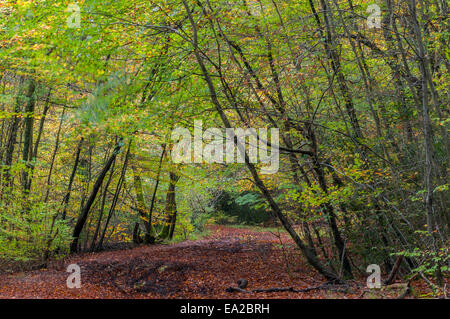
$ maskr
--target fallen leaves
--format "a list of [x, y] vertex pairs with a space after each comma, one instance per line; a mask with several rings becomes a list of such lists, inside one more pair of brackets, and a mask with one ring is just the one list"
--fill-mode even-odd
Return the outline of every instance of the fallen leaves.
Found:
[[[287, 272], [286, 260], [279, 245], [279, 238], [268, 232], [258, 232], [248, 229], [214, 226], [209, 237], [201, 240], [165, 245], [142, 246], [133, 249], [81, 254], [72, 256], [61, 262], [50, 264], [47, 269], [11, 274], [0, 275], [0, 298], [184, 298], [188, 299], [205, 298], [359, 298], [363, 289], [363, 284], [356, 285], [345, 291], [324, 289], [307, 289], [323, 284], [321, 277], [308, 267], [286, 234], [281, 234], [281, 240], [287, 244], [284, 248], [290, 255], [295, 271]], [[66, 266], [74, 263], [81, 267], [81, 281], [82, 285], [80, 289], [69, 289], [66, 285]], [[253, 294], [238, 292], [231, 295], [225, 290], [242, 278], [248, 280], [248, 291], [274, 287], [294, 288], [263, 291]], [[361, 283], [366, 279], [362, 278]]]

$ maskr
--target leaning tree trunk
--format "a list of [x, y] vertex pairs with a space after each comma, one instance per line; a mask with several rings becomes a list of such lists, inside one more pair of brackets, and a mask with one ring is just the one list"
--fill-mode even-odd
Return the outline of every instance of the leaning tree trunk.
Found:
[[75, 160], [72, 171], [69, 181], [68, 188], [66, 194], [63, 199], [62, 204], [62, 219], [64, 220], [66, 216], [67, 207], [70, 199], [70, 197], [72, 186], [76, 173], [79, 162], [80, 153], [82, 148], [83, 140], [85, 139], [81, 138], [77, 148], [75, 159]]
[[70, 246], [70, 252], [73, 253], [78, 250], [78, 245], [79, 237], [83, 229], [87, 219], [91, 207], [94, 202], [98, 192], [107, 173], [111, 167], [119, 152], [122, 146], [122, 137], [115, 147], [113, 152], [107, 161], [99, 175], [87, 200], [80, 214], [74, 229], [72, 237], [74, 238]]
[[[254, 165], [249, 160], [248, 155], [242, 145], [238, 142], [238, 147], [245, 159], [245, 162], [253, 178], [255, 183], [269, 204], [273, 212], [279, 219], [283, 226], [293, 239], [311, 265], [329, 281], [341, 282], [341, 279], [334, 273], [320, 262], [315, 254], [309, 249], [296, 232], [288, 219], [286, 218], [261, 179]], [[197, 27], [187, 2], [183, 0], [183, 4], [192, 28], [192, 39], [191, 43], [193, 47], [193, 52], [200, 68], [204, 79], [208, 87], [210, 98], [226, 128], [231, 128], [231, 124], [227, 116], [224, 111], [222, 106], [218, 99], [217, 93], [212, 79], [207, 70], [202, 58], [198, 44]]]
[[96, 228], [94, 232], [94, 233], [91, 244], [90, 249], [91, 252], [94, 252], [96, 248], [96, 244], [99, 232], [100, 232], [101, 225], [105, 206], [106, 198], [108, 191], [109, 186], [112, 180], [113, 175], [114, 173], [114, 169], [115, 161], [114, 161], [110, 170], [110, 173], [107, 181], [103, 191], [100, 208], [99, 215]]
[[106, 234], [107, 228], [111, 218], [116, 206], [124, 181], [128, 163], [131, 143], [131, 141], [130, 140], [128, 147], [125, 157], [120, 177], [116, 187], [116, 190], [111, 204], [107, 218], [105, 223], [104, 228], [98, 243], [95, 250], [99, 251], [102, 247], [104, 239]]

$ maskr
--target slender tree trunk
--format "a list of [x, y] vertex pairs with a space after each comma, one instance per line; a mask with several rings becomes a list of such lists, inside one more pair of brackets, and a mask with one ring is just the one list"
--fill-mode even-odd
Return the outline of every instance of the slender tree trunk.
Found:
[[78, 245], [79, 237], [87, 220], [90, 209], [96, 198], [98, 192], [107, 173], [111, 167], [119, 152], [122, 146], [122, 137], [115, 147], [114, 151], [108, 159], [102, 170], [99, 175], [87, 200], [81, 212], [73, 231], [73, 240], [70, 247], [70, 251], [73, 253], [78, 250]]
[[34, 97], [35, 87], [35, 83], [33, 79], [31, 79], [29, 85], [27, 96], [28, 100], [25, 107], [25, 120], [24, 135], [23, 154], [22, 159], [26, 165], [22, 173], [23, 192], [26, 194], [30, 191], [31, 181], [28, 177], [32, 167], [30, 163], [32, 155], [33, 143], [33, 129], [34, 119], [35, 101]]
[[[147, 209], [145, 201], [143, 189], [141, 176], [137, 172], [135, 165], [132, 166], [133, 172], [134, 187], [137, 201], [137, 209], [140, 217], [143, 221], [145, 229], [149, 228], [148, 227], [146, 219], [146, 213]], [[133, 242], [137, 244], [141, 243], [143, 241], [139, 236], [139, 222], [136, 222], [133, 232]]]
[[127, 151], [125, 157], [124, 162], [121, 173], [112, 202], [104, 227], [101, 237], [99, 238], [99, 242], [96, 248], [97, 251], [101, 249], [103, 244], [103, 243], [109, 223], [116, 206], [124, 181], [128, 163], [131, 143], [131, 140], [130, 140]]
[[[425, 161], [425, 179], [426, 195], [425, 202], [427, 221], [427, 229], [431, 239], [432, 239], [432, 247], [437, 254], [439, 250], [437, 242], [439, 231], [439, 226], [436, 222], [436, 218], [434, 210], [433, 199], [434, 184], [433, 183], [433, 176], [435, 172], [433, 161], [433, 133], [429, 114], [428, 103], [427, 58], [424, 45], [423, 45], [421, 32], [419, 24], [417, 20], [416, 11], [416, 0], [409, 0], [408, 3], [412, 24], [412, 28], [415, 35], [417, 50], [419, 68], [422, 74], [421, 82], [422, 88], [422, 107]], [[442, 275], [440, 271], [440, 266], [438, 263], [436, 273], [440, 287], [443, 283]]]
[[33, 180], [33, 175], [35, 166], [35, 162], [37, 158], [38, 150], [42, 134], [47, 113], [50, 107], [49, 98], [50, 100], [51, 89], [49, 89], [45, 102], [45, 103], [41, 118], [39, 123], [39, 127], [36, 139], [31, 157], [31, 170], [29, 184], [29, 189], [31, 189], [31, 185]]
[[[238, 147], [245, 158], [245, 162], [253, 178], [256, 185], [260, 190], [268, 202], [273, 212], [279, 219], [283, 226], [291, 236], [297, 245], [301, 250], [311, 265], [328, 280], [333, 281], [340, 281], [336, 274], [333, 273], [323, 265], [320, 262], [314, 254], [303, 242], [295, 231], [287, 218], [286, 218], [259, 176], [254, 165], [249, 160], [248, 156], [240, 143], [238, 143]], [[226, 128], [231, 128], [231, 125], [217, 97], [216, 89], [204, 63], [199, 51], [197, 35], [197, 28], [190, 9], [185, 0], [183, 0], [183, 4], [192, 28], [192, 38], [191, 43], [193, 47], [195, 56], [201, 70], [204, 79], [208, 87], [211, 100], [222, 120]]]
[[[21, 81], [19, 91], [16, 99], [16, 103], [13, 116], [11, 120], [11, 124], [9, 129], [9, 133], [6, 145], [6, 149], [5, 158], [3, 162], [5, 169], [3, 182], [4, 186], [11, 186], [12, 182], [10, 174], [10, 168], [12, 164], [16, 141], [17, 141], [17, 135], [18, 135], [20, 119], [19, 114], [21, 110], [21, 107], [24, 101], [22, 96], [23, 92], [23, 87]], [[31, 84], [33, 82], [29, 82], [26, 94], [25, 99], [31, 99], [34, 89]]]
[[325, 29], [325, 34], [323, 34], [322, 25], [318, 14], [312, 1], [313, 0], [309, 0], [310, 7], [315, 17], [316, 23], [319, 29], [320, 35], [324, 39], [323, 44], [329, 60], [331, 64], [332, 69], [336, 76], [339, 88], [344, 99], [347, 113], [350, 119], [350, 123], [353, 129], [353, 133], [357, 138], [362, 138], [363, 136], [354, 107], [352, 96], [341, 68], [340, 59], [336, 47], [335, 39], [331, 23], [331, 14], [327, 0], [320, 0], [321, 5], [323, 12], [323, 17]]
[[160, 158], [157, 174], [156, 179], [155, 185], [149, 210], [148, 217], [146, 232], [144, 239], [145, 244], [150, 244], [154, 243], [155, 239], [155, 236], [154, 231], [152, 225], [152, 215], [154, 207], [157, 192], [160, 180], [160, 177], [162, 166], [164, 155], [165, 157], [166, 146], [164, 143], [162, 146], [162, 152]]
[[48, 200], [49, 195], [51, 187], [51, 178], [55, 161], [57, 152], [58, 152], [59, 146], [60, 136], [63, 122], [65, 113], [65, 108], [63, 108], [57, 133], [56, 137], [54, 150], [52, 154], [49, 171], [47, 178], [47, 187], [46, 194], [43, 202], [47, 202]]
[[110, 170], [110, 174], [107, 181], [103, 191], [102, 200], [100, 207], [99, 215], [96, 228], [93, 236], [90, 248], [90, 251], [93, 252], [95, 251], [97, 238], [100, 230], [103, 214], [104, 212], [105, 204], [108, 188], [111, 182], [114, 171], [115, 161], [114, 161]]
[[63, 209], [62, 212], [62, 217], [63, 221], [66, 217], [66, 214], [67, 208], [70, 198], [72, 186], [76, 173], [79, 162], [80, 153], [82, 148], [82, 145], [84, 140], [85, 139], [81, 138], [79, 143], [78, 144], [76, 152], [75, 159], [69, 182], [67, 191], [63, 199], [62, 204]]

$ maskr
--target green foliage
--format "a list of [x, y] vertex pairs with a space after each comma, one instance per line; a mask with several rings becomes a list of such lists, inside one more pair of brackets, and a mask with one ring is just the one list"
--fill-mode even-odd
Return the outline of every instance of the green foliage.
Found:
[[243, 192], [225, 192], [224, 191], [215, 205], [212, 215], [219, 224], [241, 224], [254, 225], [266, 222], [270, 219], [270, 214], [263, 206], [264, 201], [259, 193], [245, 191]]
[[[143, 225], [152, 204], [152, 223], [158, 231], [166, 220], [165, 203], [169, 171], [175, 171], [181, 177], [176, 189], [177, 221], [174, 240], [184, 240], [202, 233], [210, 222], [253, 225], [270, 222], [269, 203], [276, 204], [295, 226], [305, 224], [311, 228], [319, 258], [341, 268], [341, 253], [335, 238], [342, 237], [345, 249], [355, 262], [389, 264], [391, 253], [401, 251], [420, 263], [419, 270], [430, 275], [441, 264], [441, 271], [448, 271], [442, 249], [448, 237], [448, 129], [449, 45], [448, 19], [440, 19], [444, 9], [434, 2], [424, 7], [418, 2], [419, 34], [415, 35], [413, 13], [403, 2], [393, 1], [391, 6], [382, 6], [382, 22], [391, 24], [390, 28], [368, 29], [365, 22], [367, 1], [222, 1], [187, 1], [188, 11], [180, 0], [81, 1], [81, 27], [67, 27], [67, 2], [52, 0], [5, 0], [0, 7], [0, 162], [2, 169], [0, 176], [0, 258], [15, 260], [40, 260], [47, 254], [64, 253], [69, 239], [67, 224], [73, 225], [113, 147], [119, 139], [132, 140], [129, 165], [122, 188], [118, 172], [124, 163], [124, 147], [107, 176], [89, 212], [80, 241], [87, 246], [97, 228], [103, 231], [106, 213], [112, 207], [105, 241], [131, 240], [136, 221]], [[177, 125], [194, 132], [194, 120], [202, 120], [205, 127], [225, 127], [224, 115], [232, 127], [280, 128], [280, 171], [272, 176], [261, 176], [261, 184], [245, 168], [245, 163], [173, 165], [170, 161], [171, 132]], [[62, 199], [68, 194], [68, 183], [74, 163], [74, 146], [84, 139], [67, 206], [67, 222], [55, 217]], [[24, 107], [31, 98], [36, 101], [31, 136], [25, 136]], [[431, 238], [418, 236], [425, 219], [432, 221], [428, 233], [437, 234], [436, 246], [430, 251]], [[142, 178], [142, 203], [138, 203], [132, 188], [134, 173]], [[35, 144], [36, 158], [23, 160], [25, 138]], [[30, 80], [38, 86], [31, 97], [25, 97], [26, 85]], [[31, 190], [24, 189], [24, 175], [30, 176]], [[117, 207], [110, 206], [116, 188]], [[167, 154], [161, 155], [161, 144], [167, 146]], [[425, 52], [421, 54], [418, 46], [421, 41]], [[194, 30], [199, 43], [194, 45]]]
[[65, 221], [55, 218], [57, 213], [52, 205], [41, 203], [33, 203], [25, 212], [23, 206], [17, 199], [13, 202], [8, 202], [3, 201], [0, 207], [0, 220], [2, 221], [0, 227], [0, 260], [18, 262], [34, 262], [38, 263], [43, 262], [46, 256], [63, 257], [68, 251], [68, 244], [70, 240], [70, 229]]
[[[420, 261], [420, 263], [416, 268], [412, 269], [412, 274], [419, 273], [432, 276], [439, 272], [443, 275], [448, 277], [450, 274], [450, 253], [448, 245], [435, 250], [431, 249], [432, 245], [428, 248], [420, 248], [416, 247], [412, 249], [402, 251], [394, 254], [395, 255], [402, 255], [409, 258], [413, 258]], [[428, 242], [431, 243], [433, 240], [432, 236], [426, 231], [416, 231], [415, 233], [419, 236], [423, 238]]]

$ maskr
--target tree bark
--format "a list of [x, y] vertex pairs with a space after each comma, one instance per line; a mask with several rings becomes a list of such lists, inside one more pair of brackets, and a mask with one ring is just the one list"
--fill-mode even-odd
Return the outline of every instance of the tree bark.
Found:
[[119, 152], [122, 146], [123, 139], [121, 138], [115, 147], [113, 152], [107, 161], [99, 175], [87, 200], [81, 212], [73, 231], [73, 240], [70, 246], [70, 252], [73, 253], [78, 251], [78, 245], [79, 237], [87, 220], [90, 209], [96, 198], [98, 192], [107, 173], [111, 167]]
[[22, 173], [23, 190], [26, 195], [29, 192], [31, 184], [31, 180], [29, 178], [29, 174], [31, 170], [31, 165], [30, 163], [32, 155], [33, 137], [34, 112], [35, 108], [35, 103], [34, 94], [36, 85], [33, 79], [30, 80], [27, 96], [28, 99], [26, 103], [25, 110], [25, 120], [24, 135], [23, 154], [22, 159], [25, 164], [25, 168]]
[[172, 239], [174, 230], [175, 228], [177, 211], [176, 200], [176, 184], [179, 179], [179, 176], [172, 172], [169, 172], [170, 178], [168, 190], [166, 196], [166, 205], [165, 210], [166, 214], [165, 223], [159, 237], [163, 239]]
[[96, 247], [97, 251], [101, 249], [103, 244], [103, 243], [109, 223], [116, 206], [124, 181], [128, 163], [131, 143], [131, 140], [130, 140], [122, 168], [121, 174], [119, 180], [117, 184], [115, 193], [109, 210], [108, 216], [105, 222], [104, 228], [102, 234]]
[[75, 159], [69, 182], [67, 191], [63, 199], [62, 204], [63, 209], [62, 212], [62, 219], [65, 220], [67, 208], [70, 198], [72, 186], [76, 173], [79, 162], [80, 153], [82, 148], [82, 145], [84, 140], [85, 139], [81, 138], [79, 143], [78, 144], [76, 152]]
[[144, 239], [145, 244], [153, 244], [155, 240], [155, 236], [154, 231], [152, 225], [152, 215], [156, 198], [156, 196], [160, 180], [160, 175], [162, 167], [163, 157], [164, 159], [166, 149], [166, 145], [164, 143], [162, 146], [163, 149], [161, 154], [157, 173], [155, 185], [153, 193], [149, 211], [148, 214], [148, 220], [146, 226], [146, 231]]

